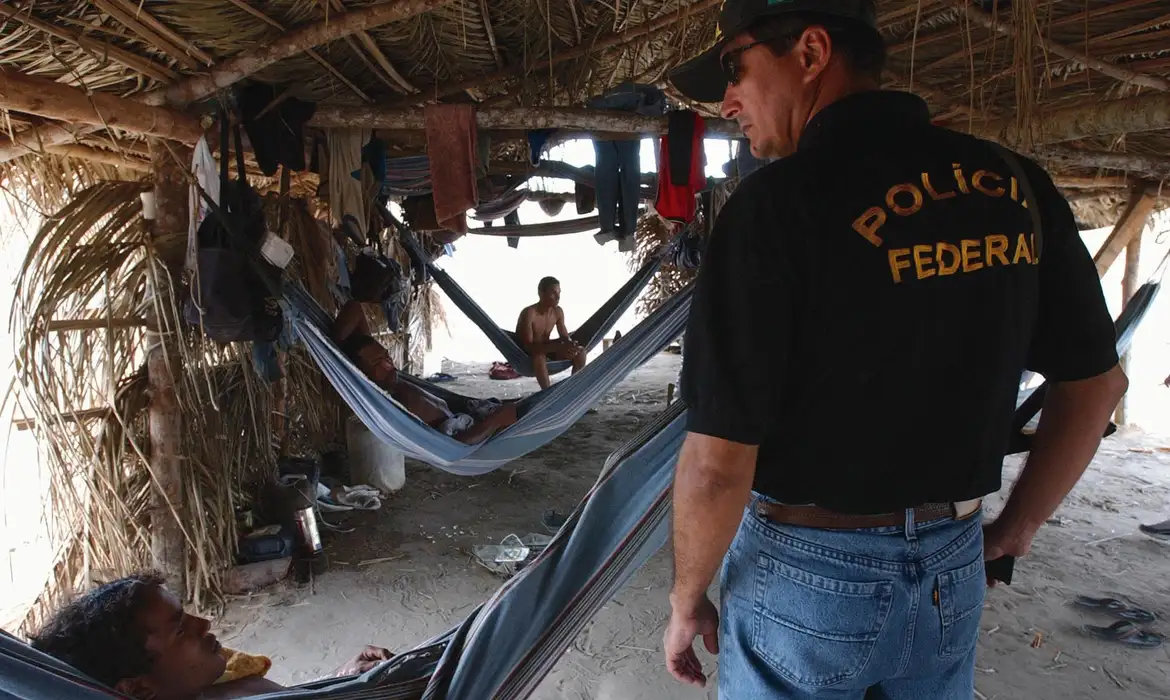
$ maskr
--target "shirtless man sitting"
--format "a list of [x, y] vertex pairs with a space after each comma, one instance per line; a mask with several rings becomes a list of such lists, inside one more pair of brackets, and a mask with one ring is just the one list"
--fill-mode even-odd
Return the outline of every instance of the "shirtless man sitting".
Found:
[[398, 380], [397, 370], [386, 349], [371, 336], [367, 319], [359, 301], [350, 301], [345, 304], [335, 320], [331, 334], [334, 340], [359, 369], [396, 400], [408, 411], [433, 428], [446, 433], [463, 443], [476, 444], [517, 421], [516, 405], [505, 404], [479, 420], [470, 423], [470, 416], [459, 420], [444, 401], [429, 395], [409, 383]]
[[[542, 278], [538, 284], [539, 302], [527, 307], [521, 312], [517, 325], [516, 335], [521, 345], [530, 354], [534, 373], [542, 391], [551, 385], [547, 360], [572, 360], [573, 374], [585, 366], [586, 358], [585, 350], [571, 338], [566, 328], [563, 309], [559, 306], [560, 284], [556, 278], [550, 276]], [[559, 336], [557, 340], [550, 340], [554, 326]]]
[[[258, 674], [232, 680], [225, 676], [228, 654], [210, 631], [210, 621], [186, 612], [176, 597], [164, 586], [162, 577], [155, 573], [139, 573], [105, 584], [56, 611], [30, 642], [33, 647], [68, 664], [80, 672], [136, 700], [211, 700], [246, 697], [281, 690], [281, 686]], [[364, 673], [394, 655], [379, 647], [367, 647], [333, 675], [340, 677]]]

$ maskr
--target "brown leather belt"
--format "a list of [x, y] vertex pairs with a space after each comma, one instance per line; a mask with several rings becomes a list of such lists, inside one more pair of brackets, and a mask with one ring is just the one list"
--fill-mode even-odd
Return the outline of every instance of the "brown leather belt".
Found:
[[[837, 513], [815, 505], [789, 505], [757, 501], [755, 508], [757, 515], [775, 523], [822, 529], [858, 529], [902, 526], [906, 521], [905, 511], [870, 515]], [[967, 519], [978, 511], [981, 504], [981, 498], [957, 503], [929, 503], [914, 508], [914, 521], [920, 522], [942, 518]]]

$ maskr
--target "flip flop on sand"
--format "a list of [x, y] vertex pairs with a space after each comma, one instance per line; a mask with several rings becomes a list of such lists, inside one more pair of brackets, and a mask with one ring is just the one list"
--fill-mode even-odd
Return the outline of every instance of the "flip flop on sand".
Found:
[[1170, 519], [1159, 523], [1148, 525], [1143, 524], [1139, 526], [1139, 530], [1143, 533], [1151, 537], [1162, 540], [1170, 541]]
[[1145, 610], [1130, 607], [1121, 601], [1113, 598], [1092, 598], [1084, 596], [1078, 596], [1074, 602], [1077, 606], [1106, 614], [1124, 621], [1139, 623], [1152, 623], [1156, 618], [1154, 614]]
[[1144, 631], [1129, 621], [1119, 621], [1108, 627], [1100, 627], [1087, 625], [1083, 628], [1089, 635], [1102, 640], [1116, 642], [1120, 644], [1141, 648], [1151, 649], [1160, 647], [1164, 639], [1156, 633]]

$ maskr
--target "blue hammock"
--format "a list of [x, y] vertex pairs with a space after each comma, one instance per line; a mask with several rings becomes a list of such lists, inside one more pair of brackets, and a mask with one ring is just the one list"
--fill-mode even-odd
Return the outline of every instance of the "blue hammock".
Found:
[[[484, 309], [446, 272], [429, 260], [419, 243], [404, 227], [400, 227], [402, 242], [416, 264], [425, 265], [428, 273], [461, 311], [480, 328], [513, 368], [523, 376], [533, 376], [531, 356], [519, 343], [515, 333], [498, 326]], [[597, 345], [620, 319], [660, 268], [664, 260], [675, 248], [669, 245], [645, 262], [623, 286], [577, 329], [570, 334], [571, 338], [588, 351]], [[548, 361], [549, 374], [554, 375], [571, 367], [571, 361]]]
[[[352, 364], [329, 336], [330, 318], [303, 289], [291, 284], [286, 295], [291, 323], [321, 371], [364, 424], [383, 441], [404, 451], [407, 455], [458, 475], [478, 475], [487, 473], [546, 444], [568, 429], [624, 377], [667, 347], [683, 331], [688, 315], [692, 286], [670, 298], [606, 352], [573, 376], [519, 402], [519, 421], [481, 443], [470, 446], [445, 435], [413, 416]], [[399, 375], [458, 409], [459, 401], [466, 398], [404, 375]]]
[[[517, 700], [528, 697], [587, 623], [630, 577], [667, 541], [669, 502], [675, 459], [684, 435], [684, 407], [677, 402], [608, 459], [597, 482], [546, 549], [456, 628], [405, 653], [358, 677], [326, 680], [256, 697], [271, 700], [408, 700], [456, 698], [463, 700]], [[0, 700], [92, 700], [123, 697], [11, 637], [0, 633]]]

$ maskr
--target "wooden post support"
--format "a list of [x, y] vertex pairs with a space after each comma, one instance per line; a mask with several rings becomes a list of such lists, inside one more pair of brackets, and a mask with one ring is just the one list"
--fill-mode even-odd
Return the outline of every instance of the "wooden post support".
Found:
[[[186, 545], [181, 519], [186, 517], [183, 484], [182, 435], [181, 411], [176, 390], [179, 358], [175, 345], [175, 328], [153, 310], [170, 308], [172, 283], [165, 279], [156, 284], [151, 274], [148, 293], [153, 297], [147, 335], [147, 367], [151, 396], [148, 416], [152, 481], [150, 516], [152, 565], [163, 573], [171, 590], [185, 597]], [[150, 144], [155, 184], [154, 191], [156, 217], [151, 224], [151, 239], [157, 241], [172, 236], [185, 234], [188, 226], [188, 190], [181, 163], [190, 160], [191, 150], [176, 144], [152, 140]], [[166, 269], [158, 273], [174, 277], [181, 264], [185, 246], [175, 246], [178, 259], [161, 260]]]
[[1100, 278], [1104, 276], [1112, 264], [1131, 240], [1140, 235], [1152, 212], [1157, 200], [1157, 188], [1147, 183], [1141, 182], [1132, 189], [1126, 208], [1112, 231], [1094, 258]]
[[[1128, 303], [1136, 292], [1139, 285], [1139, 271], [1142, 236], [1140, 232], [1132, 238], [1126, 246], [1125, 269], [1122, 285], [1122, 306]], [[1125, 426], [1127, 422], [1128, 394], [1123, 396], [1115, 412], [1114, 422], [1119, 426]], [[1128, 351], [1119, 358], [1122, 369], [1128, 374], [1130, 352]]]

